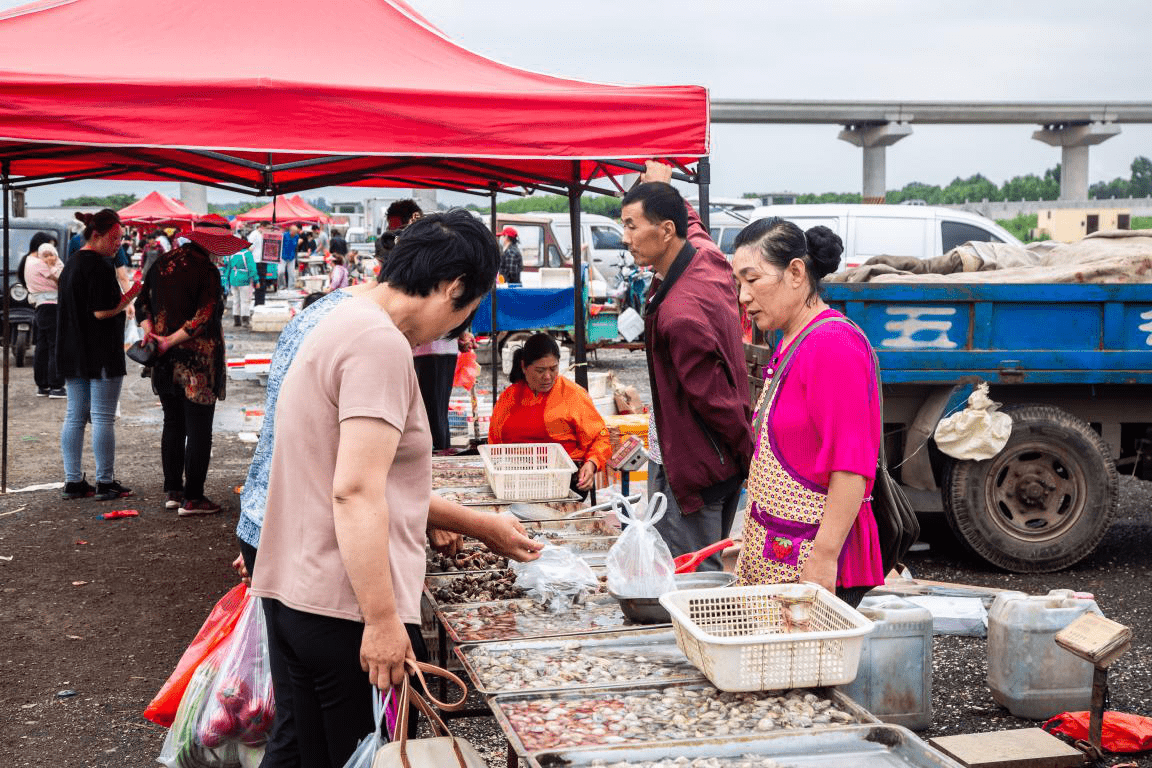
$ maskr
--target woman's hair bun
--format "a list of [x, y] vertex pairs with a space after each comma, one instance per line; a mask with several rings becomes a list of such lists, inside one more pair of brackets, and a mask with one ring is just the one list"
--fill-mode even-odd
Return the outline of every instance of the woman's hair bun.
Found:
[[821, 279], [837, 270], [840, 264], [844, 248], [841, 238], [834, 232], [826, 226], [819, 225], [805, 231], [814, 277]]

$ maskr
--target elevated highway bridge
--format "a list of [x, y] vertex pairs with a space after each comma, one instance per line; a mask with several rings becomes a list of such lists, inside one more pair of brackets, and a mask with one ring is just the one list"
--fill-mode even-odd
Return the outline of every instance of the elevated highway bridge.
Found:
[[843, 126], [838, 138], [863, 148], [863, 197], [866, 202], [883, 202], [886, 190], [886, 148], [912, 134], [914, 124], [1031, 124], [1037, 126], [1032, 138], [1062, 149], [1061, 168], [1061, 200], [1086, 200], [1088, 196], [1089, 148], [1119, 134], [1124, 123], [1152, 123], [1152, 102], [941, 102], [919, 101], [824, 101], [712, 99], [711, 104], [711, 123], [836, 124]]

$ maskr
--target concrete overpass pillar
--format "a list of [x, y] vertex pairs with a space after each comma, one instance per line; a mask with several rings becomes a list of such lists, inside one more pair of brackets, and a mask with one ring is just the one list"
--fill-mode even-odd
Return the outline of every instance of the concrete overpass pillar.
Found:
[[912, 127], [907, 122], [891, 122], [877, 125], [846, 125], [837, 137], [863, 149], [863, 188], [862, 195], [864, 203], [883, 203], [886, 195], [886, 148], [912, 133]]
[[1111, 123], [1093, 122], [1088, 124], [1072, 125], [1050, 125], [1034, 132], [1033, 138], [1053, 146], [1062, 147], [1060, 200], [1087, 200], [1089, 183], [1089, 147], [1098, 144], [1120, 133], [1120, 126]]
[[206, 195], [207, 187], [203, 185], [186, 182], [180, 182], [180, 192], [181, 202], [189, 209], [196, 213], [203, 215], [208, 213]]

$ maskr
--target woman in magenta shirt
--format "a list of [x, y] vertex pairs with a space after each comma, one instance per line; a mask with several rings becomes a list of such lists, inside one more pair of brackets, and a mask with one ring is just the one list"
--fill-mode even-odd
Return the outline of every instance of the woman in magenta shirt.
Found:
[[739, 298], [749, 317], [762, 332], [782, 331], [782, 338], [764, 375], [781, 379], [769, 403], [767, 384], [757, 410], [757, 444], [748, 480], [749, 505], [745, 515], [743, 549], [737, 566], [738, 584], [806, 581], [818, 583], [854, 606], [871, 587], [883, 583], [884, 575], [870, 498], [882, 435], [876, 372], [869, 343], [857, 328], [825, 304], [819, 294], [819, 281], [838, 267], [843, 249], [840, 237], [822, 225], [804, 232], [792, 223], [775, 217], [752, 223], [737, 236], [732, 268], [739, 285]]

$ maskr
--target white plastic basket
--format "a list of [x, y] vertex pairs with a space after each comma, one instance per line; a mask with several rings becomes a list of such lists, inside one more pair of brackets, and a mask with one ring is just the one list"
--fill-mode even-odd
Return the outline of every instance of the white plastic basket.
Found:
[[561, 445], [553, 443], [509, 443], [505, 444], [486, 444], [478, 447], [479, 454], [483, 461], [488, 482], [497, 498], [509, 501], [549, 500], [566, 498], [569, 494], [572, 475], [577, 469]]
[[864, 637], [872, 631], [874, 623], [826, 590], [806, 583], [672, 591], [659, 598], [671, 617], [678, 645], [691, 662], [718, 688], [725, 691], [755, 691], [848, 684], [855, 679]]

